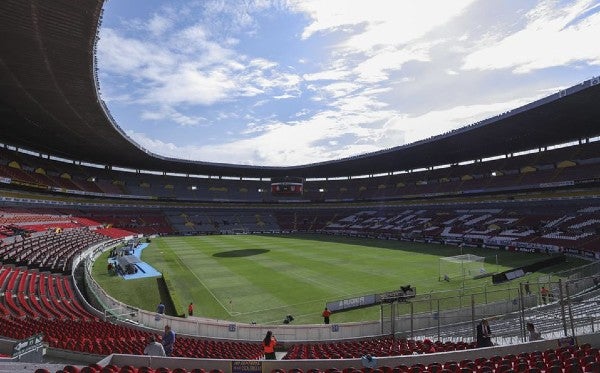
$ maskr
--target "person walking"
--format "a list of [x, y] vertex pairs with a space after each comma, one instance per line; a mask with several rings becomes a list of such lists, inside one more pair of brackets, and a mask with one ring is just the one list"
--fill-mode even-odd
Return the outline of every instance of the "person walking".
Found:
[[275, 337], [272, 332], [273, 331], [267, 331], [266, 335], [263, 341], [263, 346], [265, 358], [267, 360], [276, 360], [275, 349], [275, 347], [277, 343], [277, 341]]
[[171, 329], [170, 325], [165, 325], [164, 332], [162, 340], [162, 344], [165, 351], [165, 355], [170, 357], [173, 351], [175, 340], [175, 332]]
[[330, 312], [326, 306], [322, 313], [323, 318], [324, 320], [324, 324], [328, 324], [330, 323], [330, 319], [331, 311]]

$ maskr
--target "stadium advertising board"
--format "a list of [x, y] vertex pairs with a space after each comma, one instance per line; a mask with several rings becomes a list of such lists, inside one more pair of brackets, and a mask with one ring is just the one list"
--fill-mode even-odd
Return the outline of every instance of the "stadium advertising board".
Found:
[[345, 310], [363, 307], [374, 305], [377, 301], [376, 293], [367, 295], [351, 298], [329, 302], [326, 305], [328, 309], [332, 312], [337, 312]]
[[38, 349], [43, 347], [43, 333], [38, 333], [28, 338], [17, 341], [13, 347], [13, 356], [21, 355], [33, 350]]
[[365, 295], [346, 299], [329, 302], [326, 303], [326, 307], [332, 312], [336, 312], [358, 308], [371, 306], [380, 303], [384, 302], [405, 301], [416, 296], [416, 289], [409, 286], [403, 286], [398, 290], [382, 293]]
[[262, 373], [262, 361], [256, 360], [247, 360], [243, 361], [231, 361], [231, 373]]

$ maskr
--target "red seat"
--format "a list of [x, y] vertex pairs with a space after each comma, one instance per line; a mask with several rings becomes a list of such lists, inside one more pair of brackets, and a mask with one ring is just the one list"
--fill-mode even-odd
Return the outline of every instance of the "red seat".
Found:
[[600, 362], [596, 361], [595, 362], [591, 362], [585, 365], [584, 370], [586, 373], [589, 372], [597, 373], [600, 372]]

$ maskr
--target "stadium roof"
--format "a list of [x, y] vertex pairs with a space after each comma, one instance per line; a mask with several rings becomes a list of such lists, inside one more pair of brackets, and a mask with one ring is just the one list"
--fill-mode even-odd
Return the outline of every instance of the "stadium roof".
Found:
[[344, 159], [290, 167], [249, 166], [180, 160], [152, 154], [133, 142], [115, 125], [97, 92], [94, 51], [102, 14], [102, 1], [92, 0], [66, 1], [3, 0], [0, 4], [0, 33], [4, 36], [0, 42], [0, 142], [7, 144], [77, 161], [135, 169], [190, 174], [247, 177], [299, 176], [309, 178], [376, 174], [456, 163], [527, 150], [599, 136], [600, 132], [600, 80], [595, 78], [531, 104], [504, 114], [434, 138], [374, 153]]

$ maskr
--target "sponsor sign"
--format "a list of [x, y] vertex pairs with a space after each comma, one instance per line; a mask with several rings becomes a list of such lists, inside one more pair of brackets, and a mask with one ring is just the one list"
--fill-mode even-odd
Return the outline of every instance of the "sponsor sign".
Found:
[[25, 339], [17, 341], [13, 348], [13, 356], [23, 354], [32, 350], [38, 349], [43, 347], [43, 334], [37, 334]]
[[371, 295], [366, 295], [352, 298], [335, 301], [326, 303], [327, 308], [332, 312], [368, 306], [376, 303], [376, 294], [369, 294]]
[[231, 373], [262, 373], [262, 361], [258, 360], [250, 360], [246, 361], [231, 361]]

